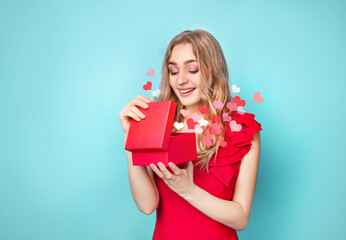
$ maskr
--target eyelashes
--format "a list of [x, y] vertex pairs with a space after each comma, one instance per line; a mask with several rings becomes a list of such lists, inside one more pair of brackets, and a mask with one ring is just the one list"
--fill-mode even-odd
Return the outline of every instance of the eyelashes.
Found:
[[[194, 74], [198, 72], [198, 70], [194, 70], [196, 71], [189, 71], [189, 73]], [[170, 75], [174, 75], [178, 74], [178, 72], [170, 72]]]

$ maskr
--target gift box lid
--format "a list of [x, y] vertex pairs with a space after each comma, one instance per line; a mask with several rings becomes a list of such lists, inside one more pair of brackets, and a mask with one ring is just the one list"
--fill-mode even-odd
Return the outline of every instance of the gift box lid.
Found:
[[168, 148], [169, 141], [174, 121], [174, 118], [177, 104], [173, 101], [168, 101], [152, 102], [148, 103], [149, 107], [145, 109], [139, 106], [137, 106], [142, 113], [146, 115], [146, 118], [139, 121], [132, 119], [131, 120], [130, 126], [126, 143], [125, 149], [131, 151], [166, 151]]

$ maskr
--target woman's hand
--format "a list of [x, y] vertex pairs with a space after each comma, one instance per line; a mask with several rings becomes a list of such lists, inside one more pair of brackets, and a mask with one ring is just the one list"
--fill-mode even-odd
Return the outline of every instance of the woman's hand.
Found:
[[139, 106], [146, 109], [150, 106], [146, 103], [153, 102], [154, 100], [153, 96], [149, 99], [144, 96], [140, 95], [139, 95], [134, 99], [122, 109], [119, 115], [120, 120], [122, 125], [125, 137], [126, 139], [128, 133], [131, 120], [131, 118], [135, 119], [136, 121], [140, 121], [140, 120], [145, 118], [146, 116], [135, 106]]
[[162, 178], [167, 185], [174, 191], [179, 195], [182, 196], [190, 193], [194, 190], [196, 186], [193, 181], [193, 169], [194, 167], [192, 161], [189, 161], [186, 169], [181, 169], [177, 167], [174, 163], [170, 162], [168, 164], [171, 169], [172, 169], [173, 173], [170, 172], [165, 166], [162, 162], [158, 162], [159, 169], [155, 164], [150, 164], [151, 169], [161, 178]]

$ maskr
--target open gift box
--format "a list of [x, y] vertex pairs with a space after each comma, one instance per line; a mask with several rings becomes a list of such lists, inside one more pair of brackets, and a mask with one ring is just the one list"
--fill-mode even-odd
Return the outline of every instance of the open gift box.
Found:
[[168, 162], [172, 162], [175, 164], [196, 160], [197, 158], [195, 133], [171, 133], [173, 125], [176, 108], [176, 103], [173, 101], [162, 101], [158, 102], [152, 102], [148, 103], [149, 107], [147, 109], [137, 106], [139, 110], [145, 114], [147, 118], [137, 121], [131, 118], [131, 122], [125, 147], [125, 149], [132, 152], [132, 157], [133, 165], [149, 166], [153, 162], [156, 166], [158, 162], [162, 162], [166, 166], [168, 166]]

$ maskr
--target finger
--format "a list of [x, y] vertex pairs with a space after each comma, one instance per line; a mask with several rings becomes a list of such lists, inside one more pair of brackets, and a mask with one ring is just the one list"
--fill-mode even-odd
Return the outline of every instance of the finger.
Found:
[[138, 98], [134, 99], [131, 103], [131, 106], [139, 106], [145, 109], [147, 109], [149, 106], [146, 102], [141, 99], [136, 99]]
[[141, 99], [145, 102], [149, 103], [151, 101], [146, 97], [141, 95], [137, 95], [137, 97], [135, 98]]
[[162, 162], [158, 162], [158, 165], [161, 171], [164, 175], [166, 178], [171, 178], [172, 176], [172, 174], [170, 173]]
[[171, 168], [174, 173], [174, 174], [179, 175], [181, 173], [181, 169], [174, 164], [173, 162], [169, 162], [168, 164], [170, 168]]
[[192, 161], [189, 161], [187, 167], [187, 169], [193, 169], [194, 165], [193, 165]]
[[133, 106], [130, 107], [130, 108], [132, 112], [133, 112], [138, 116], [144, 119], [146, 117], [137, 107]]
[[152, 98], [148, 99], [152, 102], [154, 101], [154, 97], [150, 97]]
[[151, 169], [161, 178], [164, 178], [164, 176], [162, 172], [158, 169], [156, 165], [152, 163], [153, 164], [150, 164]]
[[127, 116], [132, 117], [130, 118], [137, 120], [135, 121], [140, 121], [141, 120], [138, 116], [138, 115], [131, 111], [131, 109], [129, 109], [127, 113]]

